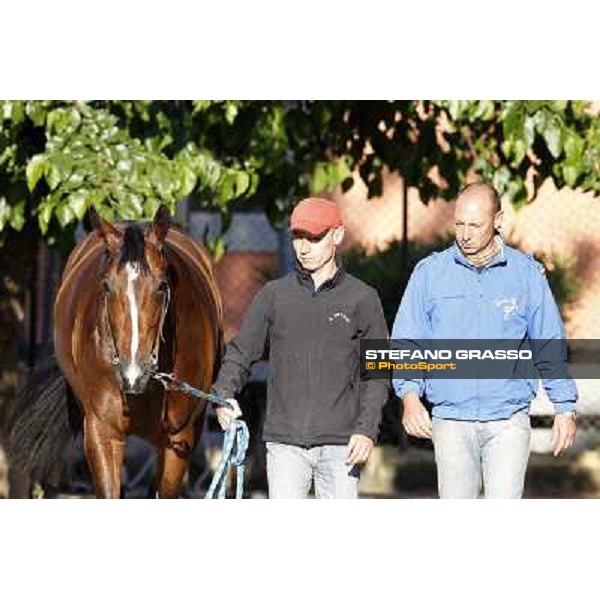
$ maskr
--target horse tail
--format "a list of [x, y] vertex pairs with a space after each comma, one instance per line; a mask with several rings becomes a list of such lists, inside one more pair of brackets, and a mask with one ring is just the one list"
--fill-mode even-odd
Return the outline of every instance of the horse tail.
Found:
[[37, 480], [44, 481], [60, 463], [75, 455], [75, 440], [83, 425], [83, 418], [71, 389], [61, 371], [55, 356], [51, 355], [36, 366], [24, 384], [18, 391], [8, 411], [4, 438], [7, 443], [7, 449], [10, 461]]

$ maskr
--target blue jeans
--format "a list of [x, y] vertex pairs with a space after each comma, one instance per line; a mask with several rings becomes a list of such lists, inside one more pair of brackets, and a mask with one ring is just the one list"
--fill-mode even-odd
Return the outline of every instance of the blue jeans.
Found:
[[360, 469], [345, 464], [348, 452], [346, 445], [326, 445], [307, 448], [274, 442], [267, 442], [267, 474], [270, 499], [306, 499], [314, 480], [315, 497], [322, 499], [331, 499], [335, 498], [354, 499], [358, 498], [358, 490]]
[[463, 421], [433, 418], [433, 440], [438, 479], [439, 497], [445, 499], [478, 498], [483, 483], [485, 498], [520, 498], [523, 493], [526, 472], [530, 449], [531, 430], [529, 416], [526, 411], [520, 411], [508, 419], [485, 422]]

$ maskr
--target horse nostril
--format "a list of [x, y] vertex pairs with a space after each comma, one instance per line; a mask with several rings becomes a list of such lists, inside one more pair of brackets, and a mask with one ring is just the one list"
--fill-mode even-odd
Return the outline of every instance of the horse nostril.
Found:
[[125, 378], [123, 379], [122, 388], [123, 392], [130, 394], [138, 394], [142, 393], [145, 388], [144, 382], [142, 377], [141, 377], [132, 382]]

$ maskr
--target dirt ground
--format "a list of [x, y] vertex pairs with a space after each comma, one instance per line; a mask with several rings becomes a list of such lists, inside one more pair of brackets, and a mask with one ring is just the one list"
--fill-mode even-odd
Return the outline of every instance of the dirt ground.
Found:
[[[361, 498], [437, 498], [435, 465], [432, 450], [426, 447], [410, 447], [404, 452], [393, 446], [382, 446], [376, 448], [363, 474], [361, 482]], [[556, 458], [547, 454], [533, 453], [530, 459], [524, 497], [529, 498], [600, 498], [600, 450], [586, 450], [575, 455]], [[9, 498], [8, 468], [5, 455], [0, 446], [0, 499]], [[251, 498], [266, 498], [266, 491], [256, 490], [251, 494]]]
[[[433, 451], [425, 447], [410, 447], [403, 453], [393, 446], [377, 447], [363, 474], [361, 485], [361, 493], [364, 497], [397, 498], [437, 498], [437, 483]], [[568, 499], [600, 497], [600, 450], [586, 450], [578, 453], [555, 458], [551, 454], [531, 453], [526, 479], [524, 498], [557, 498]], [[377, 454], [386, 455], [379, 458]]]

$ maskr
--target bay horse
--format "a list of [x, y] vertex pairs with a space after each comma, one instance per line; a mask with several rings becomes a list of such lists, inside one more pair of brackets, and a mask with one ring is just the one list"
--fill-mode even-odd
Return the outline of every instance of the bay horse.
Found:
[[176, 391], [167, 391], [152, 376], [158, 372], [174, 373], [178, 378], [201, 390], [208, 390], [219, 366], [223, 347], [222, 304], [209, 255], [197, 242], [170, 226], [168, 209], [162, 204], [151, 223], [133, 222], [110, 222], [101, 218], [92, 206], [88, 214], [93, 230], [72, 250], [64, 269], [54, 305], [54, 356], [41, 365], [17, 400], [9, 422], [9, 450], [30, 471], [58, 456], [64, 447], [66, 437], [82, 426], [85, 454], [98, 498], [120, 498], [120, 470], [127, 435], [135, 434], [149, 440], [157, 449], [157, 495], [161, 498], [178, 498], [189, 460], [200, 435], [206, 403]]

